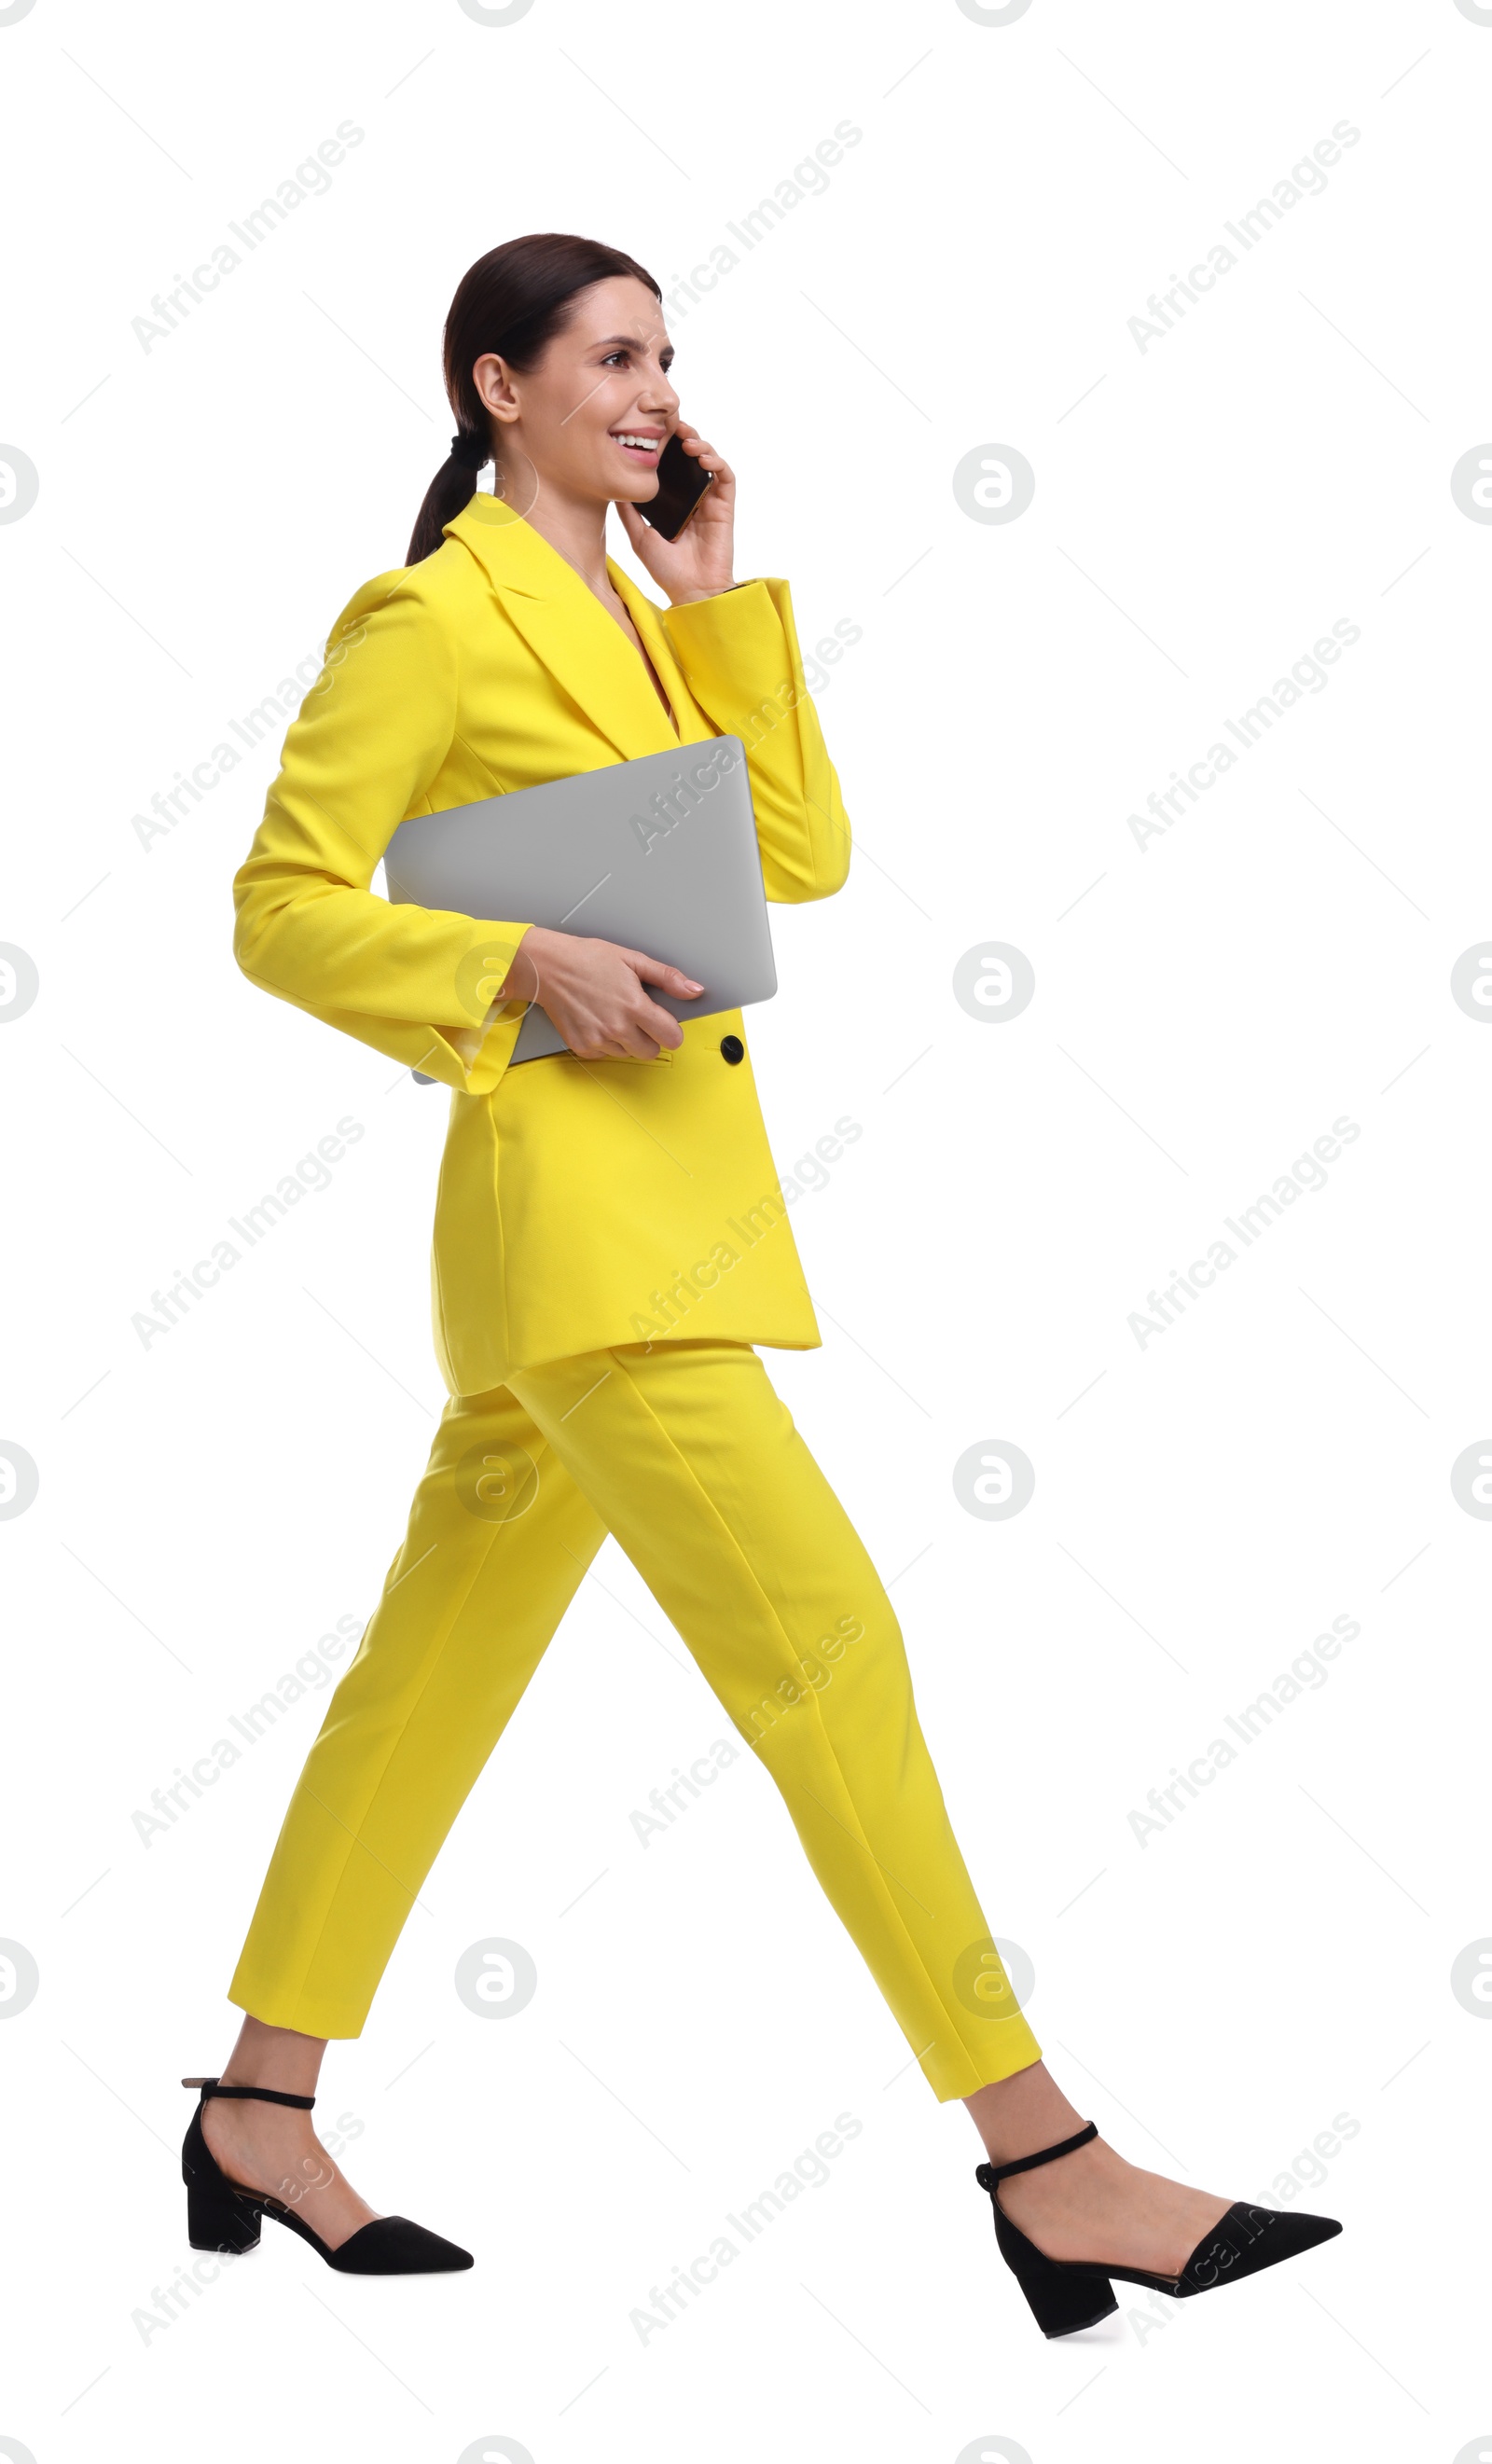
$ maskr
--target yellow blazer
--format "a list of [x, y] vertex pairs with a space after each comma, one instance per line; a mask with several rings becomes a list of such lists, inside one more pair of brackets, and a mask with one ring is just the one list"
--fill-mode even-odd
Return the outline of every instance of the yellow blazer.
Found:
[[808, 1349], [821, 1340], [762, 1122], [749, 1054], [732, 1066], [721, 1044], [745, 1037], [739, 1011], [683, 1022], [683, 1045], [647, 1063], [550, 1056], [507, 1069], [525, 1004], [490, 1009], [526, 924], [391, 905], [369, 888], [390, 836], [403, 820], [727, 733], [745, 741], [767, 898], [792, 904], [832, 894], [847, 877], [850, 830], [804, 677], [787, 583], [766, 578], [683, 606], [658, 608], [607, 561], [678, 720], [677, 738], [636, 650], [568, 561], [498, 498], [477, 493], [423, 563], [381, 574], [359, 589], [333, 627], [322, 671], [291, 728], [252, 850], [234, 879], [236, 961], [252, 981], [453, 1089], [433, 1224], [432, 1308], [437, 1359], [452, 1395], [486, 1393], [524, 1367], [621, 1342], [713, 1338]]

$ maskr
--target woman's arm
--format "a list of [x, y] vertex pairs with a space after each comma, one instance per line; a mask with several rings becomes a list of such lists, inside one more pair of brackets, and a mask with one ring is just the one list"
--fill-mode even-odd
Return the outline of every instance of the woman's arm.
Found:
[[722, 733], [739, 735], [746, 747], [766, 897], [779, 903], [799, 903], [833, 894], [848, 876], [850, 828], [804, 676], [788, 583], [779, 579], [734, 583], [735, 473], [696, 429], [680, 419], [675, 428], [682, 449], [713, 477], [676, 541], [669, 541], [644, 521], [637, 506], [619, 500], [616, 509], [638, 558], [672, 604], [657, 611], [695, 700]]
[[850, 825], [804, 676], [788, 583], [767, 578], [659, 610], [661, 621], [696, 701], [722, 733], [738, 735], [745, 743], [767, 899], [796, 904], [831, 895], [847, 877], [851, 844]]
[[377, 578], [359, 592], [333, 628], [322, 671], [287, 735], [281, 763], [249, 855], [234, 879], [234, 956], [249, 979], [399, 1061], [469, 1093], [488, 1092], [505, 1069], [525, 1006], [523, 1000], [497, 999], [528, 926], [388, 903], [368, 887], [394, 829], [412, 812], [428, 809], [428, 795], [452, 742], [457, 708], [457, 649], [448, 621], [427, 596], [417, 568]]

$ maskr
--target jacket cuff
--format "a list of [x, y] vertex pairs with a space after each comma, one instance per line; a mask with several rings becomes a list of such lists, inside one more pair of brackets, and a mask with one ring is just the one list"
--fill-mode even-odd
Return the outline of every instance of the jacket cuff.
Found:
[[796, 676], [792, 636], [782, 611], [791, 606], [788, 583], [780, 579], [756, 579], [709, 597], [659, 611], [670, 646], [696, 699], [718, 723], [724, 709], [745, 715], [770, 697], [780, 696], [780, 708], [789, 708], [803, 689], [801, 669]]
[[421, 1065], [424, 1073], [452, 1087], [456, 1091], [480, 1096], [494, 1091], [507, 1068], [521, 1023], [530, 1004], [522, 1000], [495, 1004], [489, 1018], [480, 1026], [442, 1028], [429, 1056]]

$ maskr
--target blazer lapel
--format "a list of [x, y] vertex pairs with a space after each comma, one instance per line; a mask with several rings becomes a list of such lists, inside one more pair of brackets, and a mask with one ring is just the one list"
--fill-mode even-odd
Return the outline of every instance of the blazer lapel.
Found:
[[460, 539], [481, 562], [515, 626], [564, 693], [625, 760], [695, 740], [713, 732], [695, 708], [653, 612], [640, 592], [608, 560], [608, 571], [633, 617], [681, 725], [677, 738], [634, 648], [581, 578], [547, 540], [499, 499], [479, 493], [444, 529]]
[[[693, 699], [657, 609], [627, 574], [607, 558], [607, 571], [628, 609], [671, 707], [679, 731], [677, 741], [688, 744], [709, 738], [714, 731]], [[666, 730], [666, 743], [676, 740], [660, 708]], [[643, 682], [651, 693], [645, 674]]]

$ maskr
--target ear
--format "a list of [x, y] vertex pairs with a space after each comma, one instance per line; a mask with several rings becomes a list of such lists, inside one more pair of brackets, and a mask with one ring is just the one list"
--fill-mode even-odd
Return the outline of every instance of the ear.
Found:
[[519, 404], [509, 365], [498, 354], [489, 353], [482, 356], [472, 365], [472, 379], [479, 397], [492, 415], [509, 424], [519, 416]]

